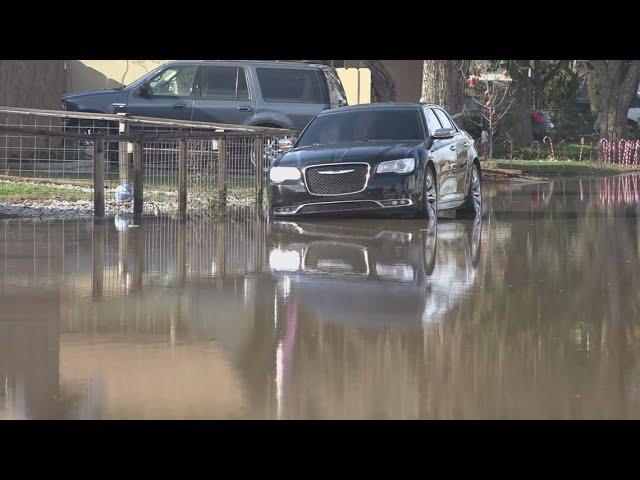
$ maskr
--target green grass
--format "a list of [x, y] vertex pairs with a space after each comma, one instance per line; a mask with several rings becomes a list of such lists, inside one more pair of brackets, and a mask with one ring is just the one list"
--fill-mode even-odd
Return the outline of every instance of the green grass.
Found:
[[[541, 160], [549, 159], [551, 153], [549, 144], [540, 142], [540, 149], [529, 147], [522, 147], [514, 149], [514, 158], [524, 160], [533, 160], [538, 158]], [[568, 159], [576, 161], [580, 158], [581, 145], [579, 143], [554, 144], [554, 155], [556, 159]], [[585, 144], [582, 150], [582, 159], [588, 159], [597, 157], [597, 143], [590, 144], [591, 139], [585, 139]], [[494, 145], [494, 158], [505, 158], [510, 156], [510, 149], [508, 144], [497, 142]]]
[[68, 188], [32, 183], [10, 183], [0, 182], [0, 202], [18, 202], [26, 200], [46, 201], [51, 200], [63, 200], [67, 201], [84, 200], [91, 200], [92, 193]]
[[522, 170], [523, 174], [554, 175], [572, 175], [595, 174], [608, 174], [640, 170], [639, 168], [619, 165], [615, 164], [603, 164], [595, 162], [584, 162], [557, 160], [526, 160], [516, 159], [512, 160], [506, 159], [498, 159], [488, 163], [488, 167], [493, 166], [497, 168]]

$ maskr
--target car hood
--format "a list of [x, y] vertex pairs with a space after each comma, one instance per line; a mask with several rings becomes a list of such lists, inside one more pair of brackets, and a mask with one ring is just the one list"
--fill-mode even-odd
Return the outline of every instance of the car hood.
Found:
[[300, 168], [310, 165], [322, 163], [340, 163], [356, 161], [366, 161], [372, 163], [378, 163], [382, 161], [409, 157], [413, 157], [417, 148], [425, 142], [413, 140], [414, 141], [376, 141], [331, 145], [321, 145], [297, 148], [285, 154], [274, 165], [285, 165], [296, 166]]
[[87, 97], [91, 97], [107, 95], [112, 95], [115, 93], [120, 93], [123, 91], [120, 89], [101, 89], [99, 90], [92, 90], [77, 92], [69, 93], [62, 96], [62, 99], [67, 100], [74, 100], [83, 98]]

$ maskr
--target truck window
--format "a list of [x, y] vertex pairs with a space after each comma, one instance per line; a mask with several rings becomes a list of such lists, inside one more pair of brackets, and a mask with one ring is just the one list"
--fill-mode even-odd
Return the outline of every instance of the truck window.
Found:
[[326, 82], [323, 73], [319, 70], [314, 70], [281, 68], [257, 68], [256, 70], [263, 98], [267, 102], [321, 103], [328, 103], [328, 98]]
[[201, 96], [204, 98], [214, 100], [248, 100], [249, 98], [245, 70], [241, 67], [217, 66], [208, 66], [203, 69]]
[[196, 69], [196, 65], [180, 65], [170, 67], [159, 73], [150, 80], [149, 85], [152, 95], [156, 96], [187, 97], [191, 95]]

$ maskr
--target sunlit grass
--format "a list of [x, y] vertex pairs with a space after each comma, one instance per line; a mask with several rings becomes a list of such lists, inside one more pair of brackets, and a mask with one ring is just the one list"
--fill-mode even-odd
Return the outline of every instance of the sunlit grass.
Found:
[[46, 185], [35, 183], [28, 183], [0, 182], [0, 202], [17, 202], [29, 200], [42, 201], [61, 200], [66, 201], [91, 200], [92, 196], [91, 192], [55, 185]]

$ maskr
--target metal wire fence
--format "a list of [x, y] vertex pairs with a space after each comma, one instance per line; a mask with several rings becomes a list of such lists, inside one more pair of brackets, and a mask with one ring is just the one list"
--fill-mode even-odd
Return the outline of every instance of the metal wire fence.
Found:
[[261, 192], [268, 166], [281, 153], [278, 146], [280, 139], [293, 136], [295, 132], [278, 129], [202, 123], [140, 117], [49, 111], [0, 107], [0, 175], [16, 180], [39, 179], [86, 185], [95, 183], [96, 176], [95, 141], [104, 140], [102, 170], [107, 200], [113, 199], [112, 189], [121, 184], [133, 184], [135, 180], [135, 144], [140, 144], [145, 198], [173, 203], [177, 202], [181, 184], [180, 141], [186, 141], [185, 187], [188, 193], [188, 202], [191, 207], [208, 205], [222, 194], [230, 196], [233, 203], [248, 205], [256, 201], [256, 193]]

